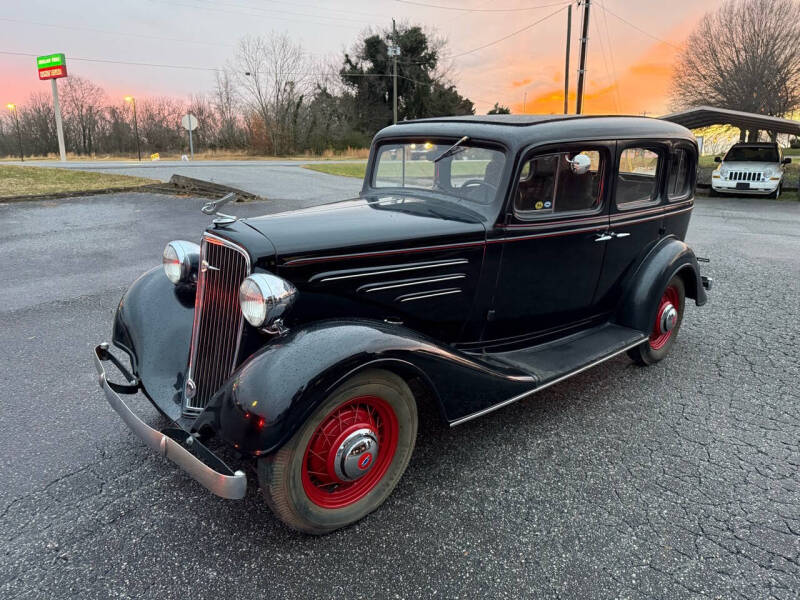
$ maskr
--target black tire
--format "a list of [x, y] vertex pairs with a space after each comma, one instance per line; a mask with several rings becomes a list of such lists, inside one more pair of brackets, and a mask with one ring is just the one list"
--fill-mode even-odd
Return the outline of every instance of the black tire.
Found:
[[[338, 387], [312, 414], [287, 443], [278, 452], [258, 460], [257, 469], [259, 483], [269, 508], [289, 527], [308, 534], [322, 535], [354, 523], [378, 508], [390, 495], [406, 469], [414, 448], [418, 425], [417, 408], [414, 396], [404, 380], [391, 372], [374, 369], [357, 374]], [[306, 451], [318, 429], [332, 415], [358, 398], [380, 398], [395, 413], [397, 426], [396, 447], [392, 456], [384, 473], [361, 498], [343, 507], [331, 508], [321, 506], [310, 498], [304, 486], [304, 473], [308, 473]], [[380, 464], [382, 447], [379, 446], [375, 463], [376, 469]]]
[[768, 198], [773, 199], [777, 199], [779, 198], [781, 193], [782, 193], [782, 181], [778, 186], [775, 191], [769, 194]]
[[719, 193], [712, 187], [710, 188], [709, 189], [708, 196], [711, 197], [718, 197], [719, 195]]
[[[677, 320], [667, 339], [662, 345], [658, 344], [655, 334], [652, 334], [648, 340], [633, 349], [628, 350], [628, 354], [631, 359], [638, 364], [644, 366], [651, 365], [660, 361], [667, 356], [671, 347], [674, 343], [680, 328], [683, 317], [685, 305], [685, 286], [681, 277], [677, 275], [670, 280], [662, 295], [667, 294], [667, 290], [672, 288], [676, 291], [678, 303], [677, 310]], [[660, 317], [660, 305], [653, 318], [654, 328], [656, 323]]]

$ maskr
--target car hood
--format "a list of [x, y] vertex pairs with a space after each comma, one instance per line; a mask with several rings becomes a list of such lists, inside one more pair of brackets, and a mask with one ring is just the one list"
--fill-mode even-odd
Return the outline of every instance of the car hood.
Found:
[[722, 166], [730, 170], [744, 171], [748, 172], [757, 171], [762, 171], [769, 167], [773, 168], [781, 166], [776, 162], [748, 161], [723, 161]]
[[480, 241], [485, 239], [485, 216], [456, 202], [433, 198], [400, 196], [357, 197], [356, 198], [321, 206], [247, 219], [247, 225], [265, 236], [275, 249], [277, 267], [313, 260], [318, 261], [362, 252], [377, 253], [387, 250], [405, 249]]

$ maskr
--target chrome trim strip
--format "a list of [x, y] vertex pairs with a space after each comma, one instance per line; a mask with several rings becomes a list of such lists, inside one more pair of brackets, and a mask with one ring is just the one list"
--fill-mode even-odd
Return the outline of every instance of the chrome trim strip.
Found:
[[382, 275], [417, 270], [465, 264], [469, 263], [468, 259], [454, 259], [456, 260], [445, 261], [437, 263], [431, 263], [422, 265], [382, 270], [383, 271], [371, 271], [331, 277], [326, 277], [320, 280], [321, 283], [346, 279], [357, 278], [375, 275]]
[[419, 280], [411, 282], [387, 285], [365, 289], [364, 292], [367, 293], [405, 287], [439, 282], [466, 278], [466, 274], [455, 274], [455, 275], [433, 278]]
[[[186, 380], [193, 379], [193, 367], [195, 362], [197, 349], [199, 344], [198, 333], [200, 327], [205, 286], [201, 284], [201, 279], [206, 274], [202, 271], [198, 276], [197, 288], [193, 320], [192, 337], [189, 360], [186, 376]], [[252, 273], [252, 268], [249, 254], [240, 246], [220, 237], [208, 232], [204, 232], [201, 247], [201, 257], [205, 257], [205, 247], [207, 240], [212, 239], [218, 243], [240, 253], [244, 257], [246, 266], [246, 276]], [[233, 360], [230, 369], [231, 373], [237, 363], [244, 323], [243, 315], [239, 314], [239, 323]], [[182, 393], [183, 405], [182, 409], [185, 415], [195, 415], [203, 411], [205, 407], [190, 406], [191, 399], [187, 398], [184, 389]]]
[[641, 344], [648, 339], [643, 335], [642, 339], [619, 350], [607, 356], [569, 373], [555, 379], [527, 392], [518, 395], [504, 401], [451, 422], [450, 427], [456, 426], [490, 413], [547, 388], [600, 364], [620, 354]]
[[99, 375], [98, 382], [112, 408], [116, 411], [128, 427], [152, 450], [165, 457], [180, 467], [190, 476], [217, 496], [228, 499], [243, 499], [246, 493], [247, 481], [245, 473], [240, 470], [235, 471], [232, 476], [221, 473], [213, 469], [194, 456], [173, 439], [152, 428], [138, 418], [110, 386], [103, 365], [96, 349], [93, 354], [95, 367]]
[[398, 298], [401, 303], [410, 301], [414, 301], [428, 298], [446, 295], [462, 293], [462, 289], [452, 289], [450, 290], [445, 290], [432, 293], [423, 294], [404, 297]]

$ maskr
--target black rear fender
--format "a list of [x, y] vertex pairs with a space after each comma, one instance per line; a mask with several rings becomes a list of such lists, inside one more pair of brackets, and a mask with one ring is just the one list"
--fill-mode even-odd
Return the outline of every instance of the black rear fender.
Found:
[[662, 240], [653, 248], [638, 268], [629, 278], [623, 288], [622, 299], [616, 312], [615, 323], [636, 329], [648, 334], [652, 328], [659, 302], [668, 283], [675, 275], [679, 275], [684, 283], [687, 297], [692, 298], [699, 307], [707, 303], [707, 295], [702, 283], [699, 267], [694, 253], [688, 245], [672, 236]]

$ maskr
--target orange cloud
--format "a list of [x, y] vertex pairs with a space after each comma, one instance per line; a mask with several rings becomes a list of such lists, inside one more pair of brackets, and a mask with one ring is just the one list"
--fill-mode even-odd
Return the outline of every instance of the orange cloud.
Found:
[[[587, 87], [584, 93], [583, 112], [590, 114], [639, 114], [646, 113], [652, 115], [662, 114], [668, 111], [668, 106], [673, 68], [679, 52], [674, 46], [660, 42], [650, 47], [647, 52], [618, 74], [617, 79], [609, 84], [603, 85], [592, 82], [590, 73]], [[534, 95], [529, 95], [524, 110], [530, 113], [559, 113], [563, 111], [563, 85], [539, 91]], [[569, 106], [571, 112], [575, 110], [575, 90], [577, 83], [574, 79], [570, 82]], [[512, 112], [523, 112], [523, 102], [512, 104]]]
[[530, 84], [533, 80], [529, 78], [528, 78], [521, 80], [512, 82], [512, 86], [513, 88], [517, 88], [525, 86]]

